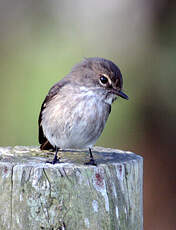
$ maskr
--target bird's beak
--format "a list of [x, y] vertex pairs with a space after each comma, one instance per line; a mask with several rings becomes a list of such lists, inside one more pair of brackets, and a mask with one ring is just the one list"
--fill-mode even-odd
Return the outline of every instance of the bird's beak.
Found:
[[121, 91], [116, 91], [116, 95], [117, 95], [127, 100], [129, 99], [127, 95]]
[[111, 92], [116, 95], [121, 97], [127, 100], [129, 99], [127, 95], [121, 91], [120, 90], [118, 91], [114, 89], [112, 89]]

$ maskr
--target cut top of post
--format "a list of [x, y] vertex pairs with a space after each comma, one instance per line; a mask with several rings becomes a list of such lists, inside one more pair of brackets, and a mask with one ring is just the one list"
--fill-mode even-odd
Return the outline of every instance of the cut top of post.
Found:
[[[45, 162], [53, 158], [54, 152], [46, 151], [41, 151], [38, 146], [16, 146], [14, 147], [0, 147], [0, 162], [8, 163], [13, 165], [20, 164], [28, 166], [36, 165], [46, 167], [61, 167], [70, 165], [80, 167], [96, 167], [87, 165], [89, 166], [83, 165], [89, 157], [88, 150], [60, 150], [61, 158], [61, 162], [54, 165]], [[95, 147], [91, 149], [98, 166], [108, 164], [114, 164], [114, 163], [118, 164], [127, 162], [135, 160], [136, 161], [141, 161], [143, 158], [140, 156], [133, 153], [129, 151], [124, 151], [115, 149], [99, 147]]]

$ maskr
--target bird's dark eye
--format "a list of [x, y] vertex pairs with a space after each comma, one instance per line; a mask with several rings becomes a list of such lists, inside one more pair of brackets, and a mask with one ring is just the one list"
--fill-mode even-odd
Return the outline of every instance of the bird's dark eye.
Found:
[[103, 75], [101, 75], [100, 78], [100, 82], [105, 85], [106, 83], [107, 85], [108, 79], [108, 78]]

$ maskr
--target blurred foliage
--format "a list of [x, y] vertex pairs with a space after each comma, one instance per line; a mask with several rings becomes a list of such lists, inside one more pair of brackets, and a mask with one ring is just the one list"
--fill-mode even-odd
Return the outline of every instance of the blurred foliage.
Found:
[[[111, 59], [120, 66], [124, 79], [124, 89], [130, 97], [130, 102], [119, 100], [115, 104], [106, 128], [98, 143], [101, 145], [122, 148], [133, 148], [144, 136], [147, 116], [151, 117], [148, 126], [152, 119], [157, 120], [159, 126], [173, 126], [173, 120], [171, 116], [175, 117], [176, 110], [174, 99], [176, 84], [175, 76], [176, 71], [175, 64], [176, 57], [175, 46], [176, 35], [175, 28], [175, 17], [173, 9], [166, 1], [147, 4], [144, 0], [140, 5], [138, 0], [134, 0], [133, 4], [113, 1], [109, 4], [104, 1], [101, 6], [96, 2], [83, 3], [78, 1], [76, 7], [73, 2], [42, 1], [28, 1], [17, 0], [1, 2], [0, 19], [1, 36], [0, 41], [0, 54], [1, 88], [0, 92], [1, 104], [1, 114], [0, 125], [1, 129], [0, 140], [0, 145], [37, 144], [37, 121], [41, 103], [50, 87], [68, 73], [73, 65], [78, 62], [84, 57], [99, 56]], [[161, 115], [171, 117], [167, 121]]]
[[[116, 24], [116, 15], [115, 15], [118, 5], [114, 1], [113, 4], [116, 8], [116, 10], [112, 7], [105, 11], [107, 3], [98, 8], [96, 14], [92, 9], [93, 3], [82, 4], [79, 0], [77, 7], [67, 1], [61, 3], [54, 1], [50, 2], [30, 1], [26, 2], [18, 0], [12, 2], [12, 1], [1, 2], [0, 15], [0, 26], [2, 35], [0, 39], [0, 54], [1, 86], [0, 94], [1, 102], [1, 114], [0, 125], [1, 129], [0, 140], [0, 145], [26, 145], [37, 144], [37, 121], [41, 103], [49, 88], [57, 81], [70, 71], [70, 68], [84, 57], [95, 56], [100, 56], [111, 59], [121, 66], [125, 63], [122, 71], [124, 75], [125, 88], [131, 95], [128, 76], [133, 77], [130, 68], [128, 73], [126, 69], [128, 65], [125, 60], [128, 55], [128, 50], [123, 56], [121, 47], [118, 55], [118, 47], [122, 44], [123, 35], [118, 36], [118, 31], [110, 27]], [[99, 144], [103, 145], [116, 147], [116, 138], [117, 136], [119, 148], [121, 142], [129, 136], [127, 131], [129, 124], [129, 119], [135, 109], [135, 101], [132, 96], [131, 103], [125, 103], [119, 100], [119, 105], [115, 107], [107, 128]], [[114, 46], [118, 37], [120, 41], [120, 45]], [[129, 47], [131, 41], [126, 40]], [[92, 33], [92, 26], [96, 30]], [[133, 129], [137, 126], [134, 124]], [[96, 20], [92, 22], [92, 18]]]

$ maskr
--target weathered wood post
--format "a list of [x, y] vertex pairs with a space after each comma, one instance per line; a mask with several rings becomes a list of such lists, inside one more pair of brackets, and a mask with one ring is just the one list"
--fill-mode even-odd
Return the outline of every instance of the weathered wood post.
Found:
[[0, 147], [0, 230], [40, 230], [44, 229], [51, 230], [143, 230], [143, 208], [142, 193], [143, 171], [143, 158], [130, 152], [125, 152], [118, 150], [97, 147], [93, 149], [94, 156], [99, 166], [85, 166], [86, 155], [85, 151], [66, 151], [62, 153], [63, 157], [63, 163], [52, 165], [45, 162], [47, 157], [54, 157], [40, 151], [38, 147], [33, 147], [18, 146], [14, 147]]

